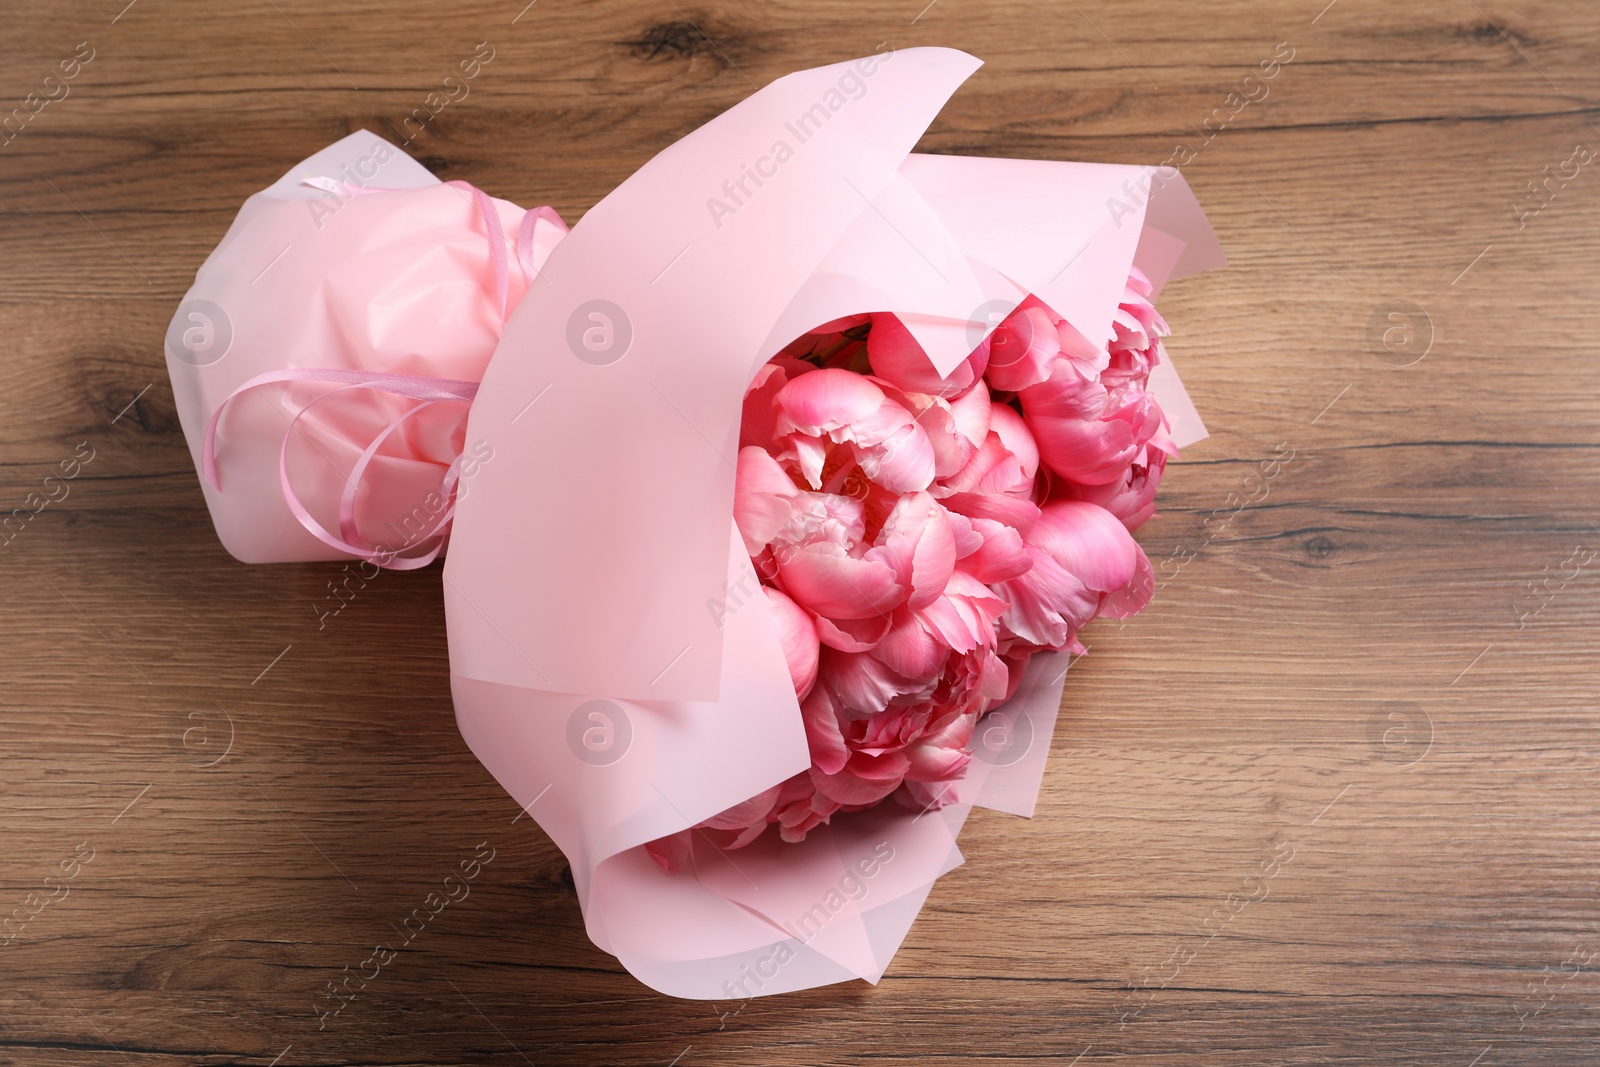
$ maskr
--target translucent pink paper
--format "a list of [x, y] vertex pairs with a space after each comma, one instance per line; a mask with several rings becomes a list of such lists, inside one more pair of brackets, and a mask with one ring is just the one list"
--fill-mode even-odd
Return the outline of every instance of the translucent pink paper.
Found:
[[[199, 470], [207, 422], [231, 393], [260, 374], [293, 369], [359, 371], [479, 381], [504, 327], [488, 237], [474, 196], [438, 180], [390, 143], [362, 130], [310, 157], [246, 202], [225, 237], [200, 269], [167, 334], [167, 362], [181, 423]], [[309, 381], [280, 384], [247, 392], [227, 404], [215, 433], [218, 487], [201, 480], [217, 532], [229, 552], [246, 563], [342, 558], [296, 520], [279, 489], [279, 451], [294, 415], [330, 387]], [[396, 550], [425, 525], [445, 471], [463, 450], [464, 404], [440, 404], [408, 420], [373, 459], [356, 502], [361, 529]], [[290, 444], [291, 478], [324, 527], [337, 529], [337, 504], [361, 452], [391, 422], [415, 405], [407, 399], [360, 390], [317, 404], [296, 425]], [[522, 207], [494, 200], [508, 248], [508, 304], [514, 307], [528, 284], [511, 242], [525, 214]], [[307, 179], [333, 184], [338, 192], [305, 183]]]
[[[726, 854], [698, 834], [686, 869], [667, 876], [641, 846], [694, 825], [810, 767], [805, 730], [776, 632], [731, 516], [741, 398], [756, 369], [795, 336], [845, 314], [894, 311], [946, 373], [1031, 292], [1059, 311], [1087, 346], [1103, 346], [1131, 266], [1155, 283], [1222, 264], [1221, 250], [1181, 176], [1148, 168], [911, 154], [918, 137], [979, 61], [958, 51], [919, 47], [783, 77], [658, 155], [590, 211], [564, 239], [553, 229], [524, 257], [512, 245], [524, 211], [495, 200], [510, 265], [506, 322], [498, 299], [493, 236], [468, 195], [439, 183], [393, 147], [363, 131], [315, 155], [251, 200], [199, 274], [168, 335], [168, 366], [198, 469], [205, 426], [232, 392], [257, 375], [296, 368], [418, 375], [481, 383], [471, 404], [436, 404], [386, 443], [361, 480], [355, 507], [363, 530], [398, 528], [454, 474], [460, 476], [443, 587], [459, 729], [477, 756], [568, 856], [590, 937], [650, 987], [681, 998], [738, 999], [883, 974], [937, 878], [963, 861], [955, 839], [973, 806], [1031, 816], [1060, 703], [1067, 655], [1035, 654], [1013, 698], [979, 723], [968, 775], [922, 812], [891, 804], [835, 819], [792, 846], [771, 835]], [[336, 386], [304, 380], [231, 400], [217, 422], [217, 486], [205, 491], [222, 542], [244, 562], [338, 558], [284, 503], [278, 454], [295, 413]], [[366, 392], [328, 397], [295, 428], [294, 487], [326, 525], [365, 450], [416, 401]], [[1151, 381], [1180, 446], [1206, 433], [1169, 363]], [[393, 192], [328, 197], [348, 181]]]

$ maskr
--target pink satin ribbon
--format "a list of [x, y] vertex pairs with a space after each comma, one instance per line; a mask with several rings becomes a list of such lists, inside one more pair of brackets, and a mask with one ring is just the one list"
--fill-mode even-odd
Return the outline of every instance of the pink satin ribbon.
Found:
[[[367, 542], [356, 530], [354, 507], [360, 479], [383, 441], [407, 419], [439, 402], [454, 401], [469, 403], [477, 393], [478, 383], [437, 378], [339, 369], [291, 369], [259, 375], [242, 384], [218, 405], [207, 424], [201, 451], [204, 477], [215, 489], [221, 490], [215, 458], [215, 433], [224, 409], [235, 398], [258, 387], [281, 382], [306, 381], [344, 383], [340, 387], [324, 393], [301, 408], [287, 427], [280, 447], [279, 464], [280, 489], [291, 512], [308, 531], [329, 546], [391, 569], [408, 570], [427, 565], [442, 551], [448, 526], [454, 511], [453, 493], [459, 476], [460, 455], [451, 463], [441, 484], [441, 495], [452, 502], [433, 527], [402, 548], [418, 547], [438, 538], [423, 556], [401, 557], [394, 550]], [[295, 492], [287, 470], [287, 451], [297, 422], [319, 402], [351, 389], [373, 389], [423, 402], [390, 422], [367, 447], [348, 476], [339, 511], [340, 536], [332, 535], [313, 517]]]
[[[397, 550], [368, 542], [356, 528], [355, 501], [363, 474], [385, 440], [409, 418], [441, 402], [471, 403], [480, 385], [476, 382], [356, 370], [299, 368], [265, 373], [249, 379], [224, 398], [208, 419], [201, 451], [203, 477], [220, 492], [214, 437], [224, 409], [240, 395], [267, 385], [288, 382], [342, 383], [304, 405], [290, 422], [281, 443], [278, 466], [281, 492], [289, 509], [306, 530], [331, 547], [392, 570], [413, 570], [431, 563], [444, 548], [455, 507], [454, 494], [460, 475], [461, 457], [458, 453], [447, 469], [438, 491], [450, 504], [431, 527], [400, 549], [429, 547], [420, 555], [400, 556]], [[316, 520], [298, 497], [287, 472], [287, 451], [297, 423], [317, 403], [352, 389], [369, 389], [422, 401], [386, 425], [367, 446], [348, 476], [339, 509], [339, 535], [332, 534]], [[465, 181], [446, 182], [471, 194], [483, 220], [495, 274], [501, 323], [506, 320], [509, 291], [509, 265], [504, 231], [491, 197]], [[526, 212], [520, 223], [516, 248], [518, 262], [529, 285], [536, 276], [537, 223], [542, 221], [567, 230], [554, 208], [543, 206]], [[307, 178], [305, 184], [341, 195], [361, 195], [389, 190], [352, 185], [330, 178]], [[465, 425], [467, 411], [463, 408], [460, 424]]]

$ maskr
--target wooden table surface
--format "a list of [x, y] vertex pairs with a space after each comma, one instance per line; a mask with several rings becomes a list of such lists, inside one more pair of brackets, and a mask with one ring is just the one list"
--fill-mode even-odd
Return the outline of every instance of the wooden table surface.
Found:
[[[0, 9], [0, 107], [65, 88], [0, 148], [0, 511], [61, 493], [0, 549], [0, 910], [33, 916], [0, 951], [0, 1062], [20, 1064], [879, 1064], [980, 1063], [1563, 1065], [1600, 1062], [1600, 668], [1599, 434], [1600, 8], [1573, 0], [896, 2], [352, 3], [6, 2]], [[243, 199], [310, 152], [362, 126], [385, 136], [484, 40], [495, 58], [407, 147], [433, 171], [575, 219], [654, 153], [780, 74], [889, 47], [955, 44], [986, 60], [922, 141], [931, 152], [1158, 164], [1186, 144], [1185, 172], [1233, 260], [1230, 270], [1176, 282], [1163, 300], [1175, 359], [1214, 434], [1167, 472], [1160, 516], [1139, 535], [1165, 579], [1153, 607], [1124, 625], [1096, 623], [1071, 678], [1036, 818], [975, 813], [961, 839], [968, 863], [939, 882], [884, 980], [732, 1004], [671, 1000], [645, 988], [587, 940], [563, 857], [474, 760], [452, 721], [439, 569], [383, 576], [319, 628], [332, 564], [244, 567], [217, 544], [179, 428], [161, 351], [168, 317]], [[317, 998], [483, 842], [495, 856], [471, 890], [320, 1030]]]

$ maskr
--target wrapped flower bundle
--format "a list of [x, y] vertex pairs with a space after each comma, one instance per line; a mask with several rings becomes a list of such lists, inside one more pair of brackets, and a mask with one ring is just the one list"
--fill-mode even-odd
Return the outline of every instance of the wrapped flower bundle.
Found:
[[568, 856], [590, 937], [648, 985], [679, 997], [745, 997], [883, 974], [935, 880], [962, 861], [954, 839], [974, 805], [1031, 816], [1069, 659], [1092, 618], [1136, 613], [1151, 594], [1150, 565], [1129, 532], [1151, 517], [1166, 461], [1205, 433], [1165, 355], [1155, 301], [1170, 278], [1222, 264], [1220, 249], [1181, 176], [1131, 167], [911, 154], [917, 136], [978, 62], [952, 49], [912, 49], [797, 73], [775, 82], [655, 157], [568, 230], [548, 207], [526, 212], [461, 183], [442, 184], [372, 134], [358, 133], [304, 162], [247, 204], [175, 316], [166, 347], [180, 413], [222, 542], [244, 562], [349, 558], [411, 569], [447, 551], [443, 580], [456, 718], [472, 751]]

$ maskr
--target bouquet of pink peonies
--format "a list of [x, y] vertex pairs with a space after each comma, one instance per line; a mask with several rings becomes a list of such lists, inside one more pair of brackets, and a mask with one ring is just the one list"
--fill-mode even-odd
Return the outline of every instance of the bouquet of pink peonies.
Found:
[[955, 839], [973, 807], [1032, 815], [1070, 656], [1091, 619], [1137, 613], [1152, 593], [1151, 567], [1130, 532], [1151, 517], [1166, 462], [1205, 433], [1166, 355], [1154, 302], [1168, 280], [1224, 262], [1199, 206], [1175, 170], [912, 154], [918, 135], [978, 62], [958, 51], [914, 48], [780, 78], [649, 161], [569, 230], [549, 207], [528, 211], [457, 181], [443, 185], [384, 141], [362, 131], [309, 158], [247, 203], [174, 317], [166, 348], [180, 415], [221, 541], [244, 562], [342, 558], [407, 570], [442, 556], [454, 712], [471, 750], [568, 857], [590, 938], [649, 986], [679, 997], [734, 998], [882, 975], [936, 879], [963, 861]]
[[[914, 809], [938, 808], [971, 761], [971, 738], [981, 716], [1011, 697], [1036, 651], [1084, 651], [1075, 634], [1099, 613], [1123, 618], [1142, 609], [1153, 587], [1150, 564], [1129, 533], [1150, 517], [1166, 457], [1177, 454], [1148, 383], [1168, 328], [1150, 302], [1151, 282], [1135, 267], [1115, 316], [1113, 337], [1104, 349], [1083, 351], [1067, 324], [1036, 298], [1025, 300], [949, 375], [940, 375], [898, 318], [885, 312], [827, 323], [790, 345], [758, 372], [744, 400], [733, 511], [775, 621], [801, 710], [812, 761], [810, 768], [694, 827], [726, 850], [746, 846], [770, 826], [792, 843], [839, 812], [862, 811], [892, 797]], [[646, 846], [667, 872], [677, 871], [692, 850], [691, 829]]]

